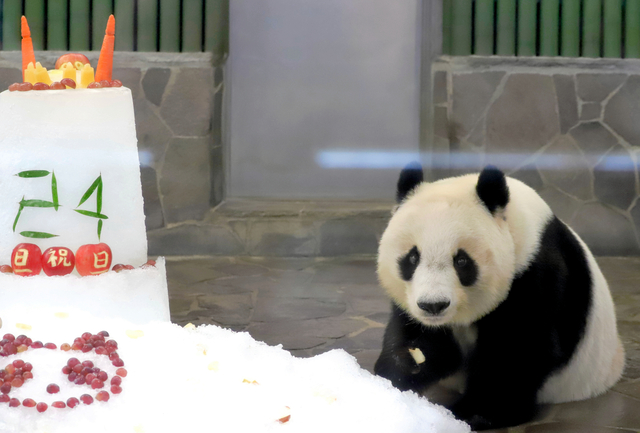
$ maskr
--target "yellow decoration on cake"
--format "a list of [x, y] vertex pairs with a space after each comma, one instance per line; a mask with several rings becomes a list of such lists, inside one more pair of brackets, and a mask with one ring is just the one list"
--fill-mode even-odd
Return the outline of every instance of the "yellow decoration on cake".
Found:
[[32, 328], [32, 326], [27, 324], [20, 323], [16, 323], [16, 328], [21, 329], [27, 330], [31, 330]]
[[63, 75], [63, 79], [65, 78], [69, 78], [74, 80], [75, 81], [76, 80], [76, 76], [77, 70], [71, 62], [67, 62], [60, 67], [60, 71], [61, 70]]
[[39, 62], [36, 63], [35, 74], [36, 82], [41, 82], [49, 85], [53, 83], [52, 82], [50, 78], [46, 68], [43, 67]]
[[64, 319], [69, 317], [69, 314], [65, 312], [56, 312], [58, 313], [54, 313], [54, 316], [58, 318]]
[[208, 365], [208, 369], [212, 371], [218, 371], [219, 369], [219, 362], [217, 361], [213, 361]]
[[79, 84], [78, 88], [87, 88], [87, 86], [91, 83], [95, 81], [94, 76], [94, 70], [89, 64], [85, 64], [81, 71], [81, 82], [76, 84]]
[[28, 82], [32, 84], [36, 84], [36, 71], [35, 66], [33, 62], [30, 62], [24, 72], [24, 82]]
[[141, 330], [126, 330], [126, 335], [131, 338], [134, 339], [140, 338], [140, 337], [144, 336], [144, 332]]

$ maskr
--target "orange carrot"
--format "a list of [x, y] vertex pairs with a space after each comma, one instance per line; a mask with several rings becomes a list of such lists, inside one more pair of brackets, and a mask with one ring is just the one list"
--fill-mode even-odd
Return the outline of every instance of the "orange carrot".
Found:
[[22, 53], [22, 61], [23, 81], [24, 79], [24, 72], [27, 68], [30, 63], [36, 64], [35, 56], [29, 27], [25, 16], [22, 16], [21, 21], [21, 29], [22, 43], [21, 47]]
[[113, 15], [110, 15], [107, 25], [99, 59], [98, 64], [96, 69], [95, 80], [97, 82], [104, 80], [112, 81], [113, 60], [115, 33], [115, 19]]

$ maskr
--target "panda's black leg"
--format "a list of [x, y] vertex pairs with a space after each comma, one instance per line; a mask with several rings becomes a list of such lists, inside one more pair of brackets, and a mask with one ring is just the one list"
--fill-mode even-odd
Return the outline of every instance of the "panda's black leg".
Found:
[[544, 365], [531, 365], [526, 361], [534, 358], [535, 345], [527, 346], [531, 339], [524, 338], [522, 342], [514, 342], [510, 345], [499, 343], [500, 339], [488, 342], [479, 338], [475, 353], [471, 357], [469, 364], [466, 390], [462, 398], [451, 409], [455, 416], [469, 423], [474, 430], [495, 429], [518, 425], [530, 421], [537, 412], [537, 394], [546, 376]]
[[[462, 366], [462, 353], [449, 328], [429, 328], [413, 321], [397, 305], [392, 305], [392, 313], [384, 335], [382, 352], [374, 367], [374, 371], [377, 375], [390, 379], [394, 386], [401, 390], [411, 390], [419, 392], [435, 382], [456, 372]], [[413, 348], [419, 349], [426, 359], [418, 365], [408, 350]]]

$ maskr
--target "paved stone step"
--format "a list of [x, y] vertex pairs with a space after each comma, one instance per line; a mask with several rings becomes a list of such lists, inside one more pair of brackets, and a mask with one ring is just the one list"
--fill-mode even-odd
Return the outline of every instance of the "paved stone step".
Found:
[[223, 255], [305, 257], [330, 256], [375, 255], [380, 237], [391, 215], [392, 202], [364, 202], [325, 200], [303, 201], [231, 199], [212, 209], [203, 221], [188, 221], [148, 232], [149, 255], [186, 256], [212, 256]]

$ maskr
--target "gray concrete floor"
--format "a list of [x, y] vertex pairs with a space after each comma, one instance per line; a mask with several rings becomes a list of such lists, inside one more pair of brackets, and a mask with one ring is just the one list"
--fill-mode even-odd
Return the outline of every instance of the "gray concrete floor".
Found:
[[[213, 324], [239, 331], [247, 331], [256, 339], [272, 345], [280, 344], [297, 356], [311, 356], [339, 347], [354, 355], [362, 367], [371, 371], [379, 353], [384, 329], [388, 316], [389, 302], [376, 280], [375, 261], [370, 258], [290, 258], [220, 257], [203, 259], [169, 260], [167, 264], [172, 320], [176, 323]], [[507, 430], [511, 432], [541, 433], [562, 432], [640, 432], [640, 258], [605, 258], [598, 259], [611, 287], [617, 309], [619, 328], [627, 352], [627, 366], [622, 380], [605, 395], [586, 401], [546, 406], [535, 422]]]

